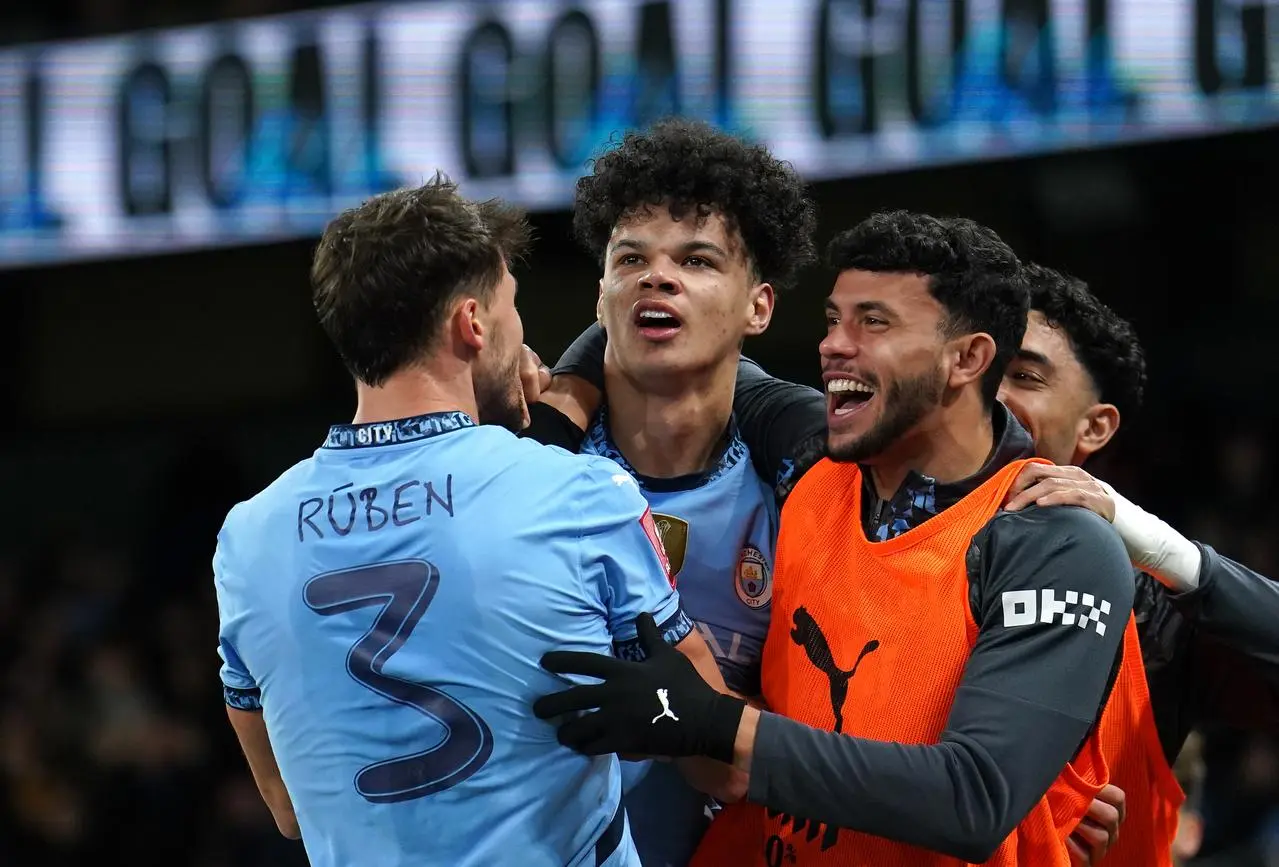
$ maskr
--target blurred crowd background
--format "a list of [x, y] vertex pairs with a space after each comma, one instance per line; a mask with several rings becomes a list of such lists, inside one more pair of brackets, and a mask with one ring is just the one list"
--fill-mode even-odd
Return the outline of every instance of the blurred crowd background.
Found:
[[[209, 560], [224, 512], [317, 446], [328, 423], [348, 419], [352, 406], [347, 379], [314, 324], [309, 308], [307, 269], [315, 225], [269, 244], [202, 245], [174, 239], [170, 249], [135, 255], [22, 257], [23, 243], [43, 243], [28, 223], [0, 224], [0, 350], [0, 493], [0, 865], [46, 867], [95, 863], [207, 867], [306, 864], [300, 845], [280, 838], [258, 796], [223, 714], [217, 676], [216, 623]], [[969, 216], [997, 228], [1024, 256], [1077, 274], [1137, 327], [1151, 364], [1146, 406], [1092, 471], [1181, 530], [1268, 575], [1279, 575], [1279, 508], [1275, 502], [1274, 322], [1279, 309], [1279, 135], [1276, 131], [1279, 13], [1274, 3], [1163, 0], [1147, 6], [1145, 24], [1167, 37], [1204, 24], [1204, 14], [1244, 25], [1214, 30], [1242, 46], [1221, 68], [1244, 83], [1235, 95], [1202, 92], [1220, 129], [1173, 123], [1169, 135], [1109, 146], [1104, 128], [1097, 147], [1018, 155], [1016, 127], [984, 158], [823, 176], [814, 188], [826, 237], [880, 208], [897, 207]], [[1279, 864], [1279, 738], [1212, 727], [1202, 730], [1178, 768], [1190, 795], [1184, 841], [1188, 863], [1224, 867]], [[15, 46], [339, 5], [302, 0], [51, 0], [6, 6], [0, 16], [0, 43]], [[591, 319], [597, 268], [572, 246], [563, 197], [533, 215], [540, 243], [519, 276], [528, 342], [551, 361]], [[783, 300], [773, 329], [746, 350], [777, 374], [813, 383], [826, 277], [817, 272]], [[1026, 1], [1029, 16], [1073, 15], [1105, 3]], [[881, 7], [933, 10], [938, 4], [881, 1]], [[471, 168], [462, 159], [442, 167], [464, 182]], [[315, 206], [320, 222], [349, 200]], [[0, 101], [0, 141], [14, 127]], [[13, 98], [13, 81], [0, 78], [0, 99]], [[9, 189], [6, 218], [20, 209]]]

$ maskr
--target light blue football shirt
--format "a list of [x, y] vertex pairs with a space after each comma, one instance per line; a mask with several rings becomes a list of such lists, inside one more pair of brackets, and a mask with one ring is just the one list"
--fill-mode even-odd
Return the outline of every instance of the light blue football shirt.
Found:
[[[751, 697], [760, 693], [760, 663], [771, 610], [772, 570], [779, 519], [774, 493], [755, 471], [747, 447], [732, 427], [719, 460], [706, 472], [670, 479], [649, 478], [635, 472], [611, 439], [606, 407], [594, 418], [580, 449], [585, 453], [607, 457], [634, 477], [650, 506], [670, 564], [683, 607], [709, 645], [729, 688]], [[645, 867], [685, 867], [707, 827], [712, 806], [708, 798], [688, 785], [674, 764], [656, 762], [623, 762], [624, 802], [637, 849]]]
[[635, 653], [634, 617], [651, 611], [672, 644], [693, 630], [668, 579], [647, 504], [631, 477], [610, 461], [541, 446], [496, 427], [476, 425], [464, 413], [439, 413], [394, 422], [332, 427], [325, 445], [258, 495], [232, 509], [219, 536], [214, 568], [220, 615], [221, 675], [229, 705], [261, 710], [313, 867], [360, 865], [599, 865], [633, 867], [639, 864], [622, 812], [619, 764], [615, 757], [587, 758], [557, 744], [554, 726], [531, 715], [532, 701], [567, 684], [538, 665], [549, 649]]

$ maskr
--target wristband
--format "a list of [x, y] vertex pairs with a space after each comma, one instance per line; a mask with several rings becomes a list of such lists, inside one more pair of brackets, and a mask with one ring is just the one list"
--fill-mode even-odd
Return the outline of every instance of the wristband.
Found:
[[1198, 588], [1201, 562], [1201, 555], [1197, 546], [1168, 524], [1125, 498], [1105, 482], [1100, 482], [1115, 502], [1115, 513], [1113, 525], [1123, 541], [1134, 565], [1151, 575], [1175, 592], [1187, 592]]

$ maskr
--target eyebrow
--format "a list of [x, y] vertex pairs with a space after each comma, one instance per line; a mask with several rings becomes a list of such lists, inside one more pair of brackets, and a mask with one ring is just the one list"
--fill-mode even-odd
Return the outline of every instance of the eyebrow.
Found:
[[[709, 241], [691, 241], [681, 247], [681, 251], [685, 255], [701, 252], [706, 252], [724, 258], [728, 258], [728, 254], [723, 248]], [[614, 252], [621, 249], [627, 249], [642, 252], [649, 246], [638, 240], [625, 238], [614, 242], [613, 247]]]
[[1024, 349], [1019, 349], [1014, 356], [1019, 360], [1041, 365], [1047, 368], [1055, 367], [1046, 355], [1035, 351]]
[[684, 252], [687, 254], [699, 252], [707, 252], [722, 258], [728, 258], [728, 253], [718, 245], [708, 241], [692, 241], [684, 247]]
[[[883, 302], [877, 301], [864, 301], [856, 303], [853, 307], [853, 312], [860, 313], [878, 312], [895, 319], [897, 315], [893, 308]], [[825, 300], [825, 309], [829, 312], [839, 313], [840, 309], [828, 296]]]

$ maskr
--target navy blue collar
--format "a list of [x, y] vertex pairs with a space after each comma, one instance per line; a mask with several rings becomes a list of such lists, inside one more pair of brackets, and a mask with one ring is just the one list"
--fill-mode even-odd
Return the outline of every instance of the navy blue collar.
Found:
[[620, 451], [612, 439], [608, 421], [607, 405], [603, 405], [587, 431], [580, 450], [607, 457], [618, 464], [635, 479], [641, 489], [657, 493], [665, 493], [695, 489], [711, 482], [729, 471], [748, 454], [747, 448], [740, 436], [735, 420], [730, 420], [724, 447], [719, 456], [707, 470], [676, 477], [660, 478], [640, 475]]
[[418, 441], [460, 429], [476, 426], [475, 421], [466, 413], [459, 411], [446, 411], [390, 421], [355, 424], [335, 425], [330, 428], [323, 449], [353, 449]]

